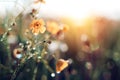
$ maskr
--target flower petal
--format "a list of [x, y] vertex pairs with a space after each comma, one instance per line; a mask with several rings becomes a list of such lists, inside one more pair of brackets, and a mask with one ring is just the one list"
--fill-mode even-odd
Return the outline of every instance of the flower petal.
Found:
[[56, 72], [59, 73], [67, 67], [68, 67], [68, 61], [63, 59], [59, 59], [56, 64]]

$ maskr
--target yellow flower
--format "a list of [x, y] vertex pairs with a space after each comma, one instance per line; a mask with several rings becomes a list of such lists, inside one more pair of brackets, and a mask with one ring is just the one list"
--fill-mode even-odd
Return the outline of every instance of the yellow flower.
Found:
[[48, 21], [47, 24], [47, 31], [54, 35], [57, 34], [57, 33], [60, 29], [57, 23], [53, 21]]
[[59, 73], [67, 67], [68, 67], [68, 61], [63, 59], [59, 59], [56, 64], [56, 72]]
[[40, 20], [33, 20], [30, 26], [30, 30], [31, 29], [33, 34], [38, 35], [39, 31], [41, 33], [44, 33], [46, 29], [44, 25], [46, 24], [44, 23], [43, 19], [38, 19]]

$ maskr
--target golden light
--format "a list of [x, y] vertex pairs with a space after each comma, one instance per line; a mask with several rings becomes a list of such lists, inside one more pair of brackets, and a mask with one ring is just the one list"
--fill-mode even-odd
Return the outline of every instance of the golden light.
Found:
[[46, 4], [42, 6], [41, 10], [42, 8], [42, 10], [45, 14], [49, 14], [50, 16], [52, 15], [56, 16], [55, 15], [57, 16], [70, 17], [74, 19], [83, 19], [91, 15], [97, 14], [111, 17], [116, 17], [114, 18], [118, 17], [119, 14], [118, 14], [120, 11], [119, 9], [120, 7], [118, 3], [119, 3], [118, 0], [51, 0], [53, 1], [49, 0], [46, 0]]
[[[45, 0], [46, 2], [46, 4], [42, 4], [41, 9], [40, 7], [41, 14], [47, 17], [55, 16], [59, 17], [58, 16], [62, 17], [60, 16], [66, 17], [70, 17], [74, 19], [83, 19], [91, 15], [97, 14], [106, 16], [114, 18], [117, 18], [117, 20], [120, 16], [119, 14], [120, 12], [119, 8], [120, 10], [119, 0]], [[0, 2], [0, 11], [2, 16], [4, 14], [5, 16], [5, 9], [6, 7], [9, 8], [10, 12], [11, 11], [13, 7], [16, 0], [11, 0], [7, 2], [7, 0], [6, 1], [2, 0]], [[34, 0], [18, 0], [19, 5], [20, 3], [19, 7], [22, 8], [20, 7], [21, 5], [25, 7], [25, 6], [29, 6], [27, 5], [32, 1]], [[24, 5], [26, 1], [26, 3], [28, 4]], [[20, 8], [19, 10], [21, 10]]]

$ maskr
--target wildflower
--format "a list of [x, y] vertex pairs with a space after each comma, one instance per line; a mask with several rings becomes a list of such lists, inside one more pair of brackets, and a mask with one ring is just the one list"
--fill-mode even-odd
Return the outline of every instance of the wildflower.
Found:
[[24, 51], [20, 48], [17, 48], [13, 50], [13, 56], [16, 58], [18, 58], [18, 55], [22, 53], [20, 52]]
[[44, 26], [45, 24], [43, 20], [41, 19], [37, 20], [33, 20], [30, 26], [30, 30], [31, 29], [33, 34], [38, 35], [39, 31], [41, 33], [44, 33], [46, 29]]
[[69, 26], [65, 24], [64, 25], [63, 24], [58, 32], [57, 31], [56, 37], [61, 40], [64, 39], [64, 32], [68, 31], [69, 30]]
[[66, 24], [64, 24], [63, 27], [62, 31], [66, 32], [67, 31], [69, 30], [69, 26]]
[[56, 72], [59, 73], [67, 67], [68, 67], [68, 61], [63, 59], [59, 59], [56, 64]]
[[35, 4], [40, 3], [45, 3], [45, 0], [37, 0], [33, 3], [37, 3]]
[[32, 9], [32, 13], [37, 13], [38, 11], [36, 9]]
[[57, 23], [53, 21], [48, 21], [47, 24], [47, 31], [54, 35], [57, 34], [57, 33], [60, 29]]
[[34, 15], [39, 13], [38, 12], [37, 10], [33, 8], [31, 12], [30, 13], [32, 17], [36, 16]]

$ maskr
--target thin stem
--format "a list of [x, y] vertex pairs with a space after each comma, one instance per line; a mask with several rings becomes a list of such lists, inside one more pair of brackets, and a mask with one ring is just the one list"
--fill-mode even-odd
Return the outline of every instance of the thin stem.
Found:
[[1, 37], [0, 41], [4, 41], [7, 36], [7, 34], [8, 34], [10, 30], [12, 30], [12, 29], [10, 26], [11, 29], [8, 29], [2, 36], [2, 39]]
[[49, 70], [49, 72], [53, 73], [54, 71], [49, 65], [47, 61], [46, 60], [42, 60], [42, 61], [47, 69]]
[[21, 67], [23, 67], [24, 64], [35, 55], [28, 54], [30, 55], [25, 55], [25, 57], [23, 57], [20, 63], [16, 69], [15, 70], [10, 80], [14, 80], [16, 77], [16, 75]]
[[36, 76], [38, 68], [38, 66], [37, 64], [34, 70], [33, 75], [33, 76], [32, 80], [36, 80]]
[[23, 64], [19, 64], [17, 68], [15, 70], [10, 80], [14, 80], [16, 77], [16, 75], [21, 67], [22, 67], [24, 63]]
[[10, 80], [14, 80], [15, 79], [17, 74], [21, 67], [23, 67], [23, 66], [26, 62], [28, 59], [28, 55], [27, 57], [25, 56], [21, 61], [19, 65], [18, 63], [18, 65], [14, 72], [13, 71], [13, 75], [12, 75]]

